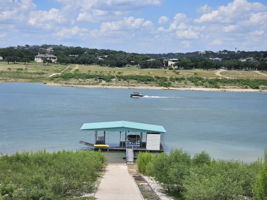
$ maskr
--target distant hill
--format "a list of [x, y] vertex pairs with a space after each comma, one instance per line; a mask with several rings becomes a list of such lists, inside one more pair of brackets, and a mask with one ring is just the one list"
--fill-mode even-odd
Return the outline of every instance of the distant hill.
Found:
[[[230, 69], [259, 70], [267, 70], [267, 51], [233, 51], [223, 50], [218, 52], [208, 51], [200, 51], [184, 53], [149, 54], [127, 53], [128, 52], [100, 49], [94, 49], [78, 47], [72, 47], [60, 45], [36, 45], [32, 46], [26, 45], [23, 46], [0, 48], [0, 55], [3, 61], [10, 62], [30, 62], [34, 61], [34, 57], [39, 54], [52, 54], [57, 56], [58, 62], [62, 64], [95, 64], [113, 67], [118, 67], [137, 66], [141, 68], [161, 68], [168, 67], [174, 69], [190, 69], [194, 68], [209, 69], [221, 68]], [[175, 58], [179, 60], [171, 66], [168, 66], [168, 60]]]

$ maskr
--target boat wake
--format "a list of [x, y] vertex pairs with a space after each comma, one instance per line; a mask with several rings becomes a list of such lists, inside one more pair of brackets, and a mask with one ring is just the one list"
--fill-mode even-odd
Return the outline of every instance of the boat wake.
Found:
[[168, 96], [154, 96], [144, 95], [143, 98], [147, 98], [160, 99], [175, 99], [182, 98], [182, 97]]

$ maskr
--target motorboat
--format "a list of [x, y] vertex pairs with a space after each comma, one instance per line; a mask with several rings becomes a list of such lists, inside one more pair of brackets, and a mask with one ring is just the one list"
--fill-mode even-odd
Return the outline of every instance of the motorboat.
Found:
[[134, 93], [130, 94], [130, 97], [133, 98], [139, 98], [145, 96], [139, 92], [132, 92]]

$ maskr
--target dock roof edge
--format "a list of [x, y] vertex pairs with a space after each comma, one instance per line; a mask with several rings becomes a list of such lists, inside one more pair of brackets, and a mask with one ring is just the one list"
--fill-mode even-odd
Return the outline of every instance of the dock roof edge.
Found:
[[81, 127], [80, 129], [83, 130], [91, 130], [113, 131], [111, 132], [118, 131], [131, 131], [146, 132], [165, 133], [166, 133], [166, 131], [164, 127], [160, 125], [149, 124], [143, 123], [134, 122], [126, 121], [112, 121], [108, 122], [102, 122], [88, 123], [84, 123]]

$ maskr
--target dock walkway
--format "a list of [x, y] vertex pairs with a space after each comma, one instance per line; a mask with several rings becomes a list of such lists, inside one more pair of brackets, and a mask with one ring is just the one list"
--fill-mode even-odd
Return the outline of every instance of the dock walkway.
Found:
[[128, 200], [126, 199], [133, 200], [143, 200], [142, 194], [141, 193], [132, 176], [128, 173], [128, 169], [126, 164], [122, 163], [111, 163], [106, 167], [106, 171], [101, 181], [95, 196], [98, 200]]

